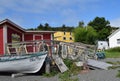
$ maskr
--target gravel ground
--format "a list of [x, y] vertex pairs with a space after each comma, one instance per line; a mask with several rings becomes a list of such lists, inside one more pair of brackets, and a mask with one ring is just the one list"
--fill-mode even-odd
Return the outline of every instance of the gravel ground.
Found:
[[58, 78], [58, 76], [48, 78], [46, 77], [35, 75], [26, 75], [20, 76], [13, 78], [9, 75], [1, 75], [0, 77], [0, 81], [59, 81]]
[[78, 75], [79, 79], [79, 81], [120, 81], [120, 78], [117, 78], [116, 76], [118, 71], [116, 70], [93, 70], [89, 72], [84, 74], [80, 74]]
[[[80, 78], [79, 79], [79, 81], [120, 81], [120, 78], [117, 78], [116, 76], [118, 72], [119, 69], [120, 71], [120, 68], [116, 68], [118, 69], [103, 70], [96, 69], [94, 70], [90, 70], [89, 72], [80, 74], [74, 77]], [[0, 81], [59, 81], [58, 76], [59, 75], [57, 75], [53, 77], [51, 77], [49, 78], [38, 75], [24, 75], [13, 78], [12, 78], [10, 74], [4, 74], [0, 73]], [[107, 58], [109, 59], [100, 60], [103, 61], [109, 61], [113, 62], [120, 61], [120, 58], [116, 59], [112, 58]]]

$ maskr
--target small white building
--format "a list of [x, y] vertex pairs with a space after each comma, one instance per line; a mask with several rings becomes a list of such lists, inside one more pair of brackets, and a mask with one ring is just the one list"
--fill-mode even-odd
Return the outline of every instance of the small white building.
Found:
[[109, 41], [109, 48], [118, 47], [120, 46], [120, 28], [114, 32], [108, 37]]
[[98, 45], [97, 49], [102, 50], [108, 49], [108, 42], [106, 41], [98, 41], [98, 42], [97, 46]]

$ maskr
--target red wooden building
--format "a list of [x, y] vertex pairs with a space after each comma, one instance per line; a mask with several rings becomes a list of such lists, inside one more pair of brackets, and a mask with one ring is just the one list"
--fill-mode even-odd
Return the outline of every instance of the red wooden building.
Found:
[[32, 31], [26, 30], [13, 22], [11, 20], [7, 19], [6, 19], [0, 22], [0, 54], [4, 54], [5, 52], [5, 44], [7, 43], [11, 43], [17, 41], [24, 41], [39, 40], [53, 40], [53, 37], [54, 31]]

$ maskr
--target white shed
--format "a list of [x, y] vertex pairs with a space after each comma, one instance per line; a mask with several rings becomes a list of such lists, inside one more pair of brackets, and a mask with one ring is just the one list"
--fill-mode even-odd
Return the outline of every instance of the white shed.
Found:
[[108, 37], [109, 41], [109, 48], [118, 47], [120, 46], [120, 28], [114, 32]]
[[103, 50], [108, 49], [108, 42], [106, 41], [98, 41], [98, 42], [97, 46], [98, 45], [97, 49]]

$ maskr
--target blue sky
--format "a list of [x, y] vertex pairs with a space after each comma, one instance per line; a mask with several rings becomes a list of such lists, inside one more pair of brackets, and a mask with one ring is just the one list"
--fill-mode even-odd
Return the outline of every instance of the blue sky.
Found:
[[5, 19], [7, 18], [11, 20], [20, 26], [27, 29], [28, 28], [36, 28], [39, 24], [43, 24], [47, 23], [51, 26], [54, 27], [58, 27], [63, 25], [64, 24], [67, 26], [77, 26], [79, 21], [84, 21], [85, 23], [86, 24], [94, 19], [96, 16], [101, 17], [105, 17], [105, 19], [110, 21], [111, 26], [114, 26], [119, 27], [120, 25], [120, 0], [0, 0], [0, 21]]

